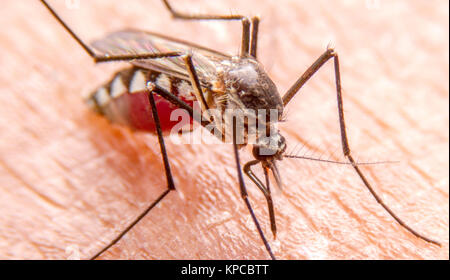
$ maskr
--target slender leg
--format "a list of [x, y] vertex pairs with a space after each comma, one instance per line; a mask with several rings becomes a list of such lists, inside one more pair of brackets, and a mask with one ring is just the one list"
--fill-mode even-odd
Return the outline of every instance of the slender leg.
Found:
[[251, 56], [256, 59], [257, 59], [257, 44], [258, 34], [259, 24], [260, 20], [259, 17], [253, 17], [251, 26], [252, 26], [251, 34], [250, 51], [250, 56]]
[[341, 137], [341, 143], [344, 155], [348, 159], [368, 190], [380, 205], [403, 227], [415, 236], [428, 242], [440, 246], [440, 243], [424, 236], [414, 230], [399, 218], [382, 200], [377, 194], [359, 168], [358, 165], [353, 158], [350, 151], [345, 125], [341, 85], [339, 61], [338, 54], [333, 49], [329, 48], [326, 52], [319, 57], [292, 86], [283, 97], [283, 104], [287, 105], [290, 101], [304, 84], [330, 59], [333, 58], [334, 62], [335, 78], [337, 94], [337, 100], [339, 116], [339, 120]]
[[192, 56], [193, 55], [189, 54], [184, 57], [184, 59], [186, 66], [191, 82], [192, 87], [197, 100], [198, 101], [200, 102], [201, 106], [202, 113], [209, 109], [207, 102], [204, 95], [202, 91], [200, 82], [194, 66], [192, 60]]
[[272, 259], [274, 260], [276, 259], [267, 240], [255, 215], [249, 200], [248, 195], [242, 174], [240, 162], [239, 155], [238, 147], [236, 141], [236, 120], [237, 119], [233, 118], [233, 145], [237, 171], [238, 175], [239, 185], [240, 186], [241, 196], [245, 203], [248, 209], [256, 227], [259, 234], [265, 246], [267, 251]]
[[127, 233], [153, 209], [157, 205], [165, 198], [167, 194], [176, 189], [174, 184], [169, 161], [165, 145], [160, 122], [156, 106], [153, 95], [153, 88], [149, 89], [149, 99], [151, 107], [154, 120], [156, 125], [156, 129], [161, 152], [164, 165], [168, 188], [136, 218], [114, 239], [92, 257], [90, 258], [95, 259], [115, 244]]
[[[240, 15], [212, 15], [188, 14], [177, 12], [167, 0], [162, 0], [164, 4], [171, 14], [172, 14], [173, 18], [187, 20], [240, 20], [243, 26], [241, 46], [241, 51], [240, 56], [244, 57], [250, 55], [256, 58], [257, 33], [258, 30], [259, 18], [256, 17], [251, 19], [251, 20], [244, 16]], [[252, 30], [250, 33], [250, 23], [252, 23]]]
[[254, 174], [251, 169], [251, 166], [258, 164], [261, 161], [255, 160], [249, 162], [244, 165], [244, 172], [255, 184], [261, 191], [265, 197], [268, 205], [269, 214], [271, 226], [271, 228], [274, 238], [276, 238], [276, 234], [277, 230], [276, 227], [276, 223], [273, 205], [273, 202], [270, 190], [269, 179], [267, 172], [267, 169], [264, 168], [264, 172], [266, 181], [266, 188], [264, 185]]
[[149, 99], [152, 111], [153, 118], [155, 122], [158, 138], [158, 140], [163, 159], [166, 176], [169, 191], [170, 190], [175, 190], [175, 186], [173, 181], [173, 177], [171, 171], [168, 157], [164, 141], [164, 138], [162, 132], [161, 125], [153, 95], [153, 88], [149, 88]]
[[122, 231], [121, 231], [119, 235], [107, 245], [90, 258], [90, 260], [94, 260], [97, 258], [107, 250], [114, 245], [127, 233], [144, 217], [158, 204], [159, 204], [171, 190], [169, 189], [168, 189], [162, 193], [152, 204], [147, 207], [145, 211], [144, 211], [131, 223]]
[[109, 56], [104, 55], [100, 56], [95, 53], [87, 44], [83, 42], [83, 40], [76, 35], [71, 29], [61, 18], [45, 0], [40, 0], [43, 4], [71, 36], [91, 57], [96, 63], [114, 61], [127, 61], [137, 59], [151, 59], [167, 57], [172, 57], [182, 55], [178, 52], [158, 53], [137, 54], [129, 55], [107, 55]]

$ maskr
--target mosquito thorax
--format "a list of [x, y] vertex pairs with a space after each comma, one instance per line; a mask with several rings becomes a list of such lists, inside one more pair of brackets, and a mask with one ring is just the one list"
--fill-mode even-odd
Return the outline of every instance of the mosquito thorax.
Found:
[[230, 60], [223, 61], [222, 77], [224, 86], [227, 93], [231, 94], [231, 96], [237, 96], [239, 100], [235, 101], [241, 103], [243, 108], [256, 110], [257, 111], [262, 109], [268, 112], [272, 109], [277, 111], [278, 116], [278, 120], [281, 119], [283, 112], [283, 103], [275, 84], [268, 75], [261, 64], [253, 58], [247, 57], [234, 57]]

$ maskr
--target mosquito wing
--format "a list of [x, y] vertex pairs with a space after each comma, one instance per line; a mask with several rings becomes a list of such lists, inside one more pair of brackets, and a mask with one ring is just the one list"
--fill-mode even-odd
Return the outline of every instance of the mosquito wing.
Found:
[[[202, 83], [207, 83], [212, 77], [216, 76], [217, 66], [221, 61], [230, 59], [231, 57], [227, 55], [195, 44], [153, 33], [136, 30], [125, 30], [112, 33], [101, 39], [94, 41], [92, 45], [96, 52], [103, 55], [124, 55], [171, 52], [181, 52], [192, 53], [192, 59], [199, 78]], [[184, 61], [182, 57], [171, 57], [167, 58], [152, 59], [134, 60], [129, 62], [134, 65], [143, 68], [157, 71], [183, 79], [188, 80], [189, 78]]]

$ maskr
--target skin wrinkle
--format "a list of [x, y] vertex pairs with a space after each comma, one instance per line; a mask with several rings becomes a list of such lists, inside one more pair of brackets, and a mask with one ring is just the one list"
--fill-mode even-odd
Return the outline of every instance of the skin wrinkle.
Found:
[[385, 121], [379, 118], [378, 114], [373, 111], [366, 106], [356, 98], [350, 95], [345, 95], [348, 96], [345, 101], [351, 102], [365, 115], [370, 117], [380, 128], [387, 132], [391, 131], [395, 132], [395, 130]]
[[[293, 203], [289, 200], [288, 199], [288, 203], [297, 210], [297, 212], [301, 214], [306, 220], [306, 221], [316, 232], [319, 231], [319, 228], [314, 221], [314, 218], [309, 215], [306, 209], [305, 209], [300, 205]], [[289, 197], [293, 198], [294, 197], [287, 192], [285, 192], [284, 195], [286, 195], [289, 199]]]
[[433, 185], [433, 181], [434, 181], [432, 177], [427, 174], [426, 173], [425, 171], [421, 170], [421, 168], [417, 166], [417, 165], [412, 162], [409, 162], [409, 166], [415, 171], [423, 178], [426, 180], [429, 185]]
[[54, 208], [59, 209], [64, 209], [64, 206], [58, 203], [52, 199], [48, 196], [42, 193], [33, 187], [33, 184], [28, 182], [22, 178], [22, 176], [12, 168], [4, 161], [0, 159], [0, 164], [7, 172], [10, 175], [17, 180], [22, 183], [23, 186], [31, 192], [36, 195], [36, 198], [40, 199], [43, 203]]
[[[361, 230], [370, 238], [371, 233], [367, 226], [365, 225], [369, 224], [366, 221], [359, 219], [359, 215], [355, 213], [355, 211], [354, 210], [349, 208], [340, 198], [338, 194], [334, 192], [331, 192], [331, 194], [334, 198], [339, 206], [353, 219], [358, 222], [360, 230]], [[350, 249], [356, 253], [358, 252], [358, 247], [352, 246], [350, 245], [352, 244], [340, 244]], [[370, 256], [365, 256], [368, 257]]]
[[[340, 171], [341, 167], [306, 163], [299, 160], [285, 159], [281, 172], [289, 185], [288, 192], [276, 196], [275, 208], [280, 234], [275, 242], [271, 239], [264, 196], [247, 180], [252, 205], [278, 258], [365, 258], [448, 259], [448, 166], [448, 160], [440, 154], [448, 150], [448, 132], [441, 129], [448, 126], [448, 118], [438, 116], [448, 114], [448, 88], [447, 84], [448, 62], [436, 58], [448, 50], [448, 40], [436, 37], [431, 45], [426, 43], [427, 27], [416, 24], [431, 21], [440, 24], [448, 19], [448, 15], [435, 15], [449, 3], [427, 4], [406, 1], [382, 2], [381, 10], [366, 10], [363, 2], [330, 3], [294, 1], [252, 3], [233, 1], [214, 1], [215, 7], [207, 7], [200, 1], [182, 6], [193, 10], [227, 12], [230, 8], [246, 15], [261, 14], [259, 57], [267, 67], [272, 59], [274, 66], [269, 73], [282, 94], [323, 51], [331, 38], [340, 56], [344, 103], [351, 150], [358, 156], [395, 154], [400, 161], [426, 155], [426, 163], [407, 165], [398, 171], [378, 166], [364, 168], [373, 186], [398, 214], [416, 229], [444, 243], [441, 249], [417, 239], [397, 225], [372, 198], [354, 173]], [[66, 258], [65, 247], [79, 244], [83, 257], [99, 248], [99, 241], [107, 242], [109, 237], [163, 190], [166, 185], [158, 149], [147, 150], [147, 145], [157, 146], [156, 136], [146, 136], [115, 126], [89, 112], [79, 97], [108, 79], [111, 74], [124, 64], [95, 65], [37, 2], [6, 1], [0, 20], [12, 28], [0, 30], [0, 47], [6, 50], [0, 57], [4, 63], [1, 72], [0, 100], [5, 107], [0, 113], [0, 127], [8, 139], [0, 139], [1, 157], [14, 158], [14, 164], [32, 169], [34, 182], [39, 176], [39, 163], [47, 165], [68, 160], [67, 167], [75, 172], [54, 170], [70, 179], [72, 186], [57, 186], [70, 188], [73, 195], [65, 201], [64, 209], [56, 217], [35, 205], [36, 194], [23, 194], [20, 216], [10, 215], [18, 209], [13, 200], [1, 202], [6, 215], [0, 218], [0, 227], [14, 227], [23, 238], [17, 241], [12, 233], [1, 238], [16, 247], [0, 245], [0, 258]], [[103, 258], [268, 258], [239, 195], [230, 146], [169, 145], [167, 147], [177, 185], [185, 200], [173, 193]], [[170, 20], [168, 13], [156, 2], [142, 1], [140, 10], [150, 10], [159, 15], [151, 18], [145, 13], [118, 8], [113, 2], [82, 2], [81, 10], [70, 11], [57, 1], [53, 1], [61, 15], [88, 41], [110, 31], [132, 26], [187, 38], [194, 34], [202, 34], [201, 44], [224, 50], [238, 50], [238, 25], [216, 24], [227, 36], [217, 39], [206, 23], [196, 24]], [[316, 155], [337, 150], [336, 157], [341, 159], [336, 112], [318, 106], [336, 102], [332, 68], [328, 64], [289, 105], [290, 114], [282, 130], [292, 146], [303, 139], [325, 139], [309, 145], [320, 148]], [[332, 240], [328, 249], [313, 241], [317, 232], [307, 230], [308, 218], [300, 213], [312, 213], [324, 198], [331, 201], [329, 212], [319, 219], [309, 218], [330, 236], [335, 232], [352, 232], [361, 248], [354, 248], [351, 238], [342, 235], [341, 240]], [[411, 40], [411, 46], [401, 54], [397, 48], [390, 50], [391, 44], [372, 40], [382, 30], [387, 31], [403, 45]], [[224, 210], [232, 214], [232, 219], [208, 231], [204, 222], [208, 216], [219, 217]], [[0, 169], [0, 185], [8, 181], [8, 189], [0, 188], [0, 192], [20, 189], [24, 184], [11, 181], [9, 171]], [[353, 220], [339, 205], [339, 201], [360, 217], [359, 223], [376, 223], [366, 229], [352, 228]], [[410, 122], [401, 114], [383, 114], [384, 110], [403, 110], [402, 103], [408, 106], [412, 120], [427, 120]], [[378, 139], [362, 134], [355, 138], [355, 133], [370, 125]], [[416, 193], [424, 190], [424, 186], [435, 192], [418, 200]], [[20, 87], [10, 82], [33, 73], [32, 80], [22, 80]], [[56, 220], [51, 224], [35, 217], [41, 213]], [[414, 52], [423, 57], [413, 63], [405, 63]], [[240, 152], [243, 162], [251, 157], [247, 148]], [[383, 181], [403, 191], [383, 192], [388, 187]], [[29, 162], [14, 153], [27, 153], [33, 160]], [[387, 80], [393, 83], [383, 89], [377, 80]], [[352, 56], [360, 48], [366, 49], [362, 58]], [[40, 154], [40, 148], [50, 144], [55, 147]], [[431, 70], [420, 78], [424, 65], [429, 65]], [[379, 58], [360, 64], [366, 55]], [[298, 218], [288, 223], [287, 213], [291, 213]], [[27, 15], [30, 20], [25, 22], [16, 14]], [[296, 125], [301, 120], [307, 132]], [[322, 113], [333, 118], [316, 118]], [[348, 180], [335, 179], [348, 174]], [[105, 217], [110, 226], [101, 225]], [[118, 18], [109, 21], [111, 12]], [[303, 118], [292, 121], [300, 112]], [[387, 116], [406, 121], [395, 122]], [[389, 131], [377, 119], [391, 127]], [[366, 104], [366, 111], [356, 103]], [[48, 156], [42, 163], [38, 156]], [[205, 168], [198, 168], [199, 158]], [[396, 197], [405, 192], [408, 198]], [[416, 22], [418, 12], [424, 15]], [[418, 30], [411, 33], [406, 27]], [[307, 178], [295, 174], [309, 174]], [[421, 143], [432, 140], [428, 146]], [[419, 154], [415, 147], [423, 149]]]

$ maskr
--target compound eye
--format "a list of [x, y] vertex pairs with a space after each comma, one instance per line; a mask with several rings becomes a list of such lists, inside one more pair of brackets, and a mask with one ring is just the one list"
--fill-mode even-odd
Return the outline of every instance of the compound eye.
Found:
[[273, 158], [274, 156], [277, 152], [278, 151], [270, 148], [269, 148], [257, 146], [254, 146], [252, 152], [253, 155], [256, 159], [261, 160], [266, 160], [269, 158]]
[[278, 152], [280, 155], [284, 153], [287, 147], [286, 146], [286, 141], [284, 137], [280, 135], [280, 138], [278, 142], [279, 151]]
[[285, 146], [286, 141], [284, 137], [280, 135], [280, 139], [278, 141], [278, 146], [281, 147]]

